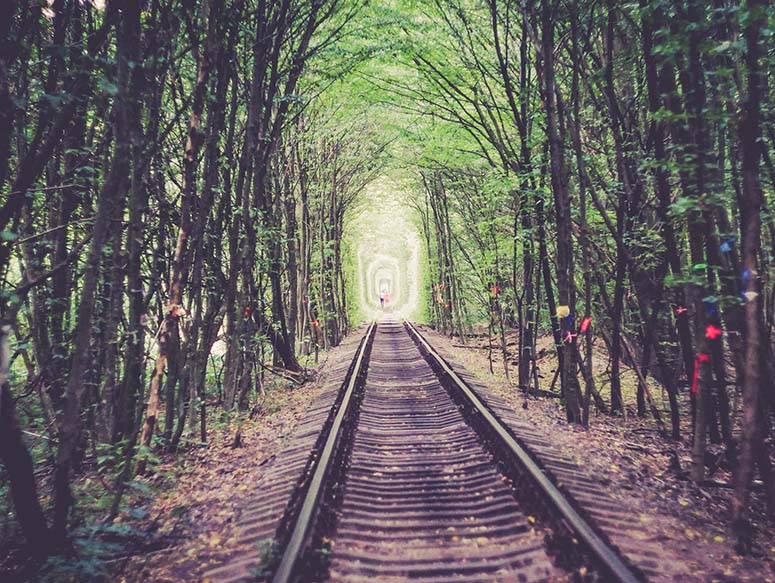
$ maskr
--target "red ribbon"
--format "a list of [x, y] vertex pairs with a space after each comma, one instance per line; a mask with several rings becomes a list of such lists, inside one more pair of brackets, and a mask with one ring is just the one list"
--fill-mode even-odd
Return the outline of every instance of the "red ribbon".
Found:
[[711, 324], [706, 327], [706, 337], [711, 340], [715, 340], [717, 338], [722, 335], [722, 330], [719, 328]]
[[698, 391], [699, 377], [699, 371], [700, 363], [704, 362], [708, 362], [710, 359], [709, 355], [700, 353], [697, 356], [695, 361], [693, 378], [691, 388], [691, 394], [696, 395]]
[[580, 332], [583, 334], [587, 333], [587, 332], [592, 321], [592, 317], [586, 316], [588, 317], [584, 317], [580, 325]]

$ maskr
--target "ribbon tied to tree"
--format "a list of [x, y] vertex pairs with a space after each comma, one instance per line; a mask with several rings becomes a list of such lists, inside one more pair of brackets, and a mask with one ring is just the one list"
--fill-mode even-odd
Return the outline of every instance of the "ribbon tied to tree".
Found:
[[579, 330], [582, 334], [586, 334], [589, 330], [590, 326], [592, 322], [592, 318], [588, 316], [587, 316], [582, 319]]

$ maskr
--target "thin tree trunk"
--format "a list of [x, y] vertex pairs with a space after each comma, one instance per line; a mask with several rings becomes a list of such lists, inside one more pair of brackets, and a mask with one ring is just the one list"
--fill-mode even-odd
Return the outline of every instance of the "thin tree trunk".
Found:
[[131, 154], [130, 116], [132, 112], [126, 105], [136, 97], [129, 95], [130, 79], [129, 63], [138, 61], [140, 26], [140, 4], [134, 0], [128, 0], [122, 6], [122, 24], [118, 41], [119, 95], [115, 105], [116, 117], [116, 147], [109, 175], [99, 195], [91, 242], [85, 268], [73, 344], [73, 354], [60, 425], [60, 442], [54, 476], [54, 508], [53, 533], [57, 540], [64, 541], [72, 500], [70, 485], [70, 473], [81, 435], [81, 416], [85, 386], [83, 382], [91, 355], [90, 347], [100, 263], [105, 243], [111, 228], [111, 220], [118, 207], [122, 207], [127, 187], [126, 180], [131, 172], [130, 166]]
[[0, 327], [0, 456], [8, 476], [15, 512], [24, 536], [32, 553], [37, 556], [44, 556], [53, 548], [51, 535], [39, 501], [31, 456], [24, 442], [15, 409], [15, 400], [11, 392], [9, 376], [10, 354], [9, 340], [10, 326], [3, 323]]
[[[574, 0], [571, 10], [571, 28], [573, 55], [573, 70], [571, 96], [573, 115], [571, 122], [571, 132], [577, 168], [581, 227], [579, 237], [582, 254], [582, 265], [584, 288], [584, 318], [592, 318], [591, 303], [592, 281], [590, 262], [591, 251], [588, 237], [587, 208], [587, 195], [586, 191], [584, 161], [580, 133], [580, 102], [579, 85], [580, 67], [579, 58], [578, 1]], [[589, 412], [591, 397], [596, 391], [593, 373], [593, 348], [591, 340], [592, 326], [588, 325], [586, 333], [579, 332], [584, 338], [584, 361], [579, 363], [584, 370], [585, 390], [582, 402], [582, 423], [587, 427], [589, 423]], [[579, 325], [584, 320], [579, 317]]]
[[555, 82], [554, 59], [554, 25], [550, 2], [545, 2], [542, 8], [541, 21], [542, 25], [541, 46], [543, 71], [543, 96], [546, 110], [547, 138], [549, 143], [552, 191], [554, 195], [557, 232], [557, 281], [559, 305], [568, 310], [568, 315], [559, 318], [561, 345], [557, 347], [563, 354], [560, 378], [567, 420], [571, 423], [582, 423], [580, 404], [578, 397], [578, 385], [573, 347], [566, 351], [566, 345], [575, 343], [571, 314], [575, 313], [575, 285], [573, 271], [572, 241], [570, 207], [570, 195], [568, 187], [568, 176], [559, 124], [562, 116], [558, 110], [557, 88]]
[[[761, 102], [766, 93], [766, 75], [760, 66], [761, 50], [760, 43], [761, 31], [766, 22], [764, 0], [747, 0], [748, 17], [744, 33], [747, 47], [745, 59], [748, 72], [748, 92], [739, 127], [742, 161], [742, 191], [739, 198], [741, 229], [741, 264], [747, 275], [743, 291], [746, 295], [743, 380], [743, 416], [740, 458], [735, 483], [735, 495], [732, 506], [734, 524], [739, 544], [745, 549], [750, 546], [750, 529], [748, 523], [748, 510], [751, 486], [758, 452], [768, 451], [764, 441], [766, 434], [764, 422], [763, 374], [768, 353], [764, 345], [761, 293], [758, 265], [758, 255], [761, 244], [761, 220], [760, 215], [763, 197], [759, 180], [761, 121]], [[768, 456], [762, 454], [760, 468], [765, 477], [770, 472]], [[773, 509], [772, 496], [768, 496], [769, 510]]]
[[613, 313], [611, 313], [612, 329], [610, 347], [611, 371], [611, 412], [615, 415], [624, 414], [624, 406], [621, 387], [621, 373], [620, 369], [624, 304], [624, 292], [626, 272], [626, 259], [625, 236], [628, 217], [630, 191], [626, 174], [620, 124], [613, 84], [613, 47], [615, 31], [615, 16], [616, 10], [612, 0], [607, 0], [608, 10], [607, 16], [605, 72], [606, 86], [605, 90], [614, 139], [617, 171], [620, 185], [616, 203], [616, 252]]
[[[188, 239], [192, 229], [192, 213], [196, 197], [196, 172], [199, 151], [203, 141], [200, 125], [204, 109], [209, 75], [213, 65], [215, 49], [215, 37], [223, 0], [208, 0], [202, 4], [201, 23], [208, 23], [204, 46], [196, 51], [197, 63], [197, 75], [193, 93], [193, 100], [183, 164], [183, 187], [177, 241], [173, 258], [168, 301], [159, 336], [159, 353], [156, 360], [154, 376], [150, 386], [145, 418], [139, 443], [142, 448], [150, 445], [158, 413], [160, 388], [166, 363], [173, 348], [170, 343], [175, 339], [172, 333], [173, 328], [177, 328], [184, 311], [183, 302], [183, 293], [189, 269]], [[138, 465], [138, 472], [142, 472], [145, 466], [142, 460]], [[196, 38], [191, 41], [197, 46]]]
[[[655, 174], [655, 188], [658, 199], [657, 213], [661, 222], [662, 234], [666, 245], [665, 255], [674, 276], [681, 276], [681, 262], [676, 237], [669, 214], [671, 199], [669, 180], [668, 162], [665, 146], [666, 131], [664, 121], [653, 120], [649, 129], [649, 142], [654, 151], [656, 161]], [[662, 106], [660, 86], [660, 78], [654, 53], [653, 36], [655, 29], [663, 24], [662, 12], [655, 7], [653, 15], [645, 14], [642, 25], [642, 34], [649, 105], [649, 111], [655, 116]], [[687, 312], [685, 308], [685, 294], [683, 288], [678, 288], [677, 292], [680, 309], [676, 313], [679, 340], [687, 376], [691, 374], [691, 366], [694, 358]], [[675, 383], [669, 382], [668, 389], [671, 411], [672, 438], [680, 439], [680, 422]], [[661, 77], [671, 74], [664, 64]], [[659, 359], [659, 348], [655, 348]]]

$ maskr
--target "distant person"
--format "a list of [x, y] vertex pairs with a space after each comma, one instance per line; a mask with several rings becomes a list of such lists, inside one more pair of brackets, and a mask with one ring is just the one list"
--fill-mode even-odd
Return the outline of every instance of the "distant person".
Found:
[[380, 302], [381, 308], [384, 308], [385, 302], [385, 294], [386, 293], [382, 292], [380, 294]]
[[385, 305], [389, 304], [390, 298], [389, 293], [387, 292], [385, 292], [384, 297], [384, 305]]

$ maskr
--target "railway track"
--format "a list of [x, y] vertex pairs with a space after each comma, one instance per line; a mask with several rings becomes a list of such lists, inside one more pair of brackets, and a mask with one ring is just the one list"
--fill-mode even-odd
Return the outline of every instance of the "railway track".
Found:
[[368, 328], [354, 356], [345, 380], [326, 421], [277, 530], [275, 554], [265, 559], [262, 579], [276, 583], [296, 581], [377, 582], [421, 581], [427, 583], [541, 581], [645, 581], [645, 577], [610, 546], [603, 531], [593, 526], [561, 492], [502, 420], [410, 324], [386, 321]]

